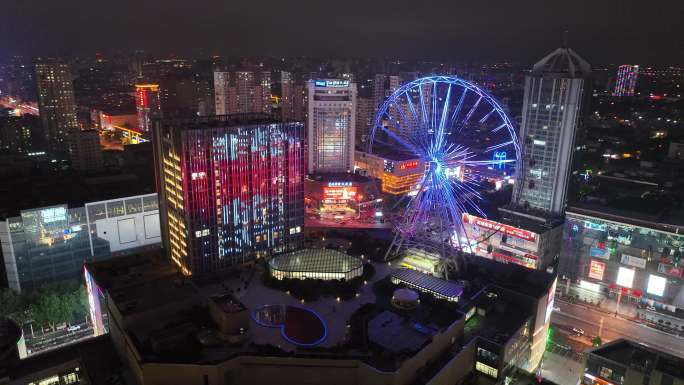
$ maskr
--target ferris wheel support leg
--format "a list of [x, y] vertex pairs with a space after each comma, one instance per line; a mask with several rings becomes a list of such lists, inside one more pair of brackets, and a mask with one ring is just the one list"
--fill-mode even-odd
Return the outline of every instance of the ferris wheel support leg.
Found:
[[399, 251], [403, 243], [403, 237], [401, 237], [400, 233], [396, 232], [389, 248], [388, 248], [384, 258], [385, 261], [389, 261], [393, 254], [396, 255]]

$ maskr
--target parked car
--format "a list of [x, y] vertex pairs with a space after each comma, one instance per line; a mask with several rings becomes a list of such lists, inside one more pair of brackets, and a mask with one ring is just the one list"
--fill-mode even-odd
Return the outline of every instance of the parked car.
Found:
[[74, 332], [81, 329], [81, 326], [79, 325], [71, 325], [73, 326], [69, 326], [67, 330], [70, 332]]
[[574, 333], [579, 336], [583, 336], [585, 334], [584, 330], [576, 327], [573, 327], [572, 329], [573, 333]]

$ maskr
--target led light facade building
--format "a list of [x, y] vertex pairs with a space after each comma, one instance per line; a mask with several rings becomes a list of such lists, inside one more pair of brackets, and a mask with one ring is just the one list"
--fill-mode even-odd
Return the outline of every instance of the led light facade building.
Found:
[[136, 90], [136, 105], [139, 131], [145, 135], [150, 137], [150, 132], [152, 128], [152, 119], [159, 116], [161, 111], [160, 96], [160, 89], [158, 84], [139, 84], [135, 86]]
[[630, 65], [627, 64], [619, 66], [616, 79], [615, 88], [613, 92], [613, 96], [623, 97], [626, 96], [634, 96], [637, 79], [638, 75], [639, 67], [638, 65]]
[[38, 62], [35, 66], [39, 108], [44, 130], [47, 135], [48, 143], [55, 149], [66, 149], [68, 142], [68, 137], [71, 132], [79, 129], [76, 114], [76, 108], [71, 73], [68, 65], [56, 59], [46, 59]]
[[354, 165], [356, 114], [356, 84], [342, 79], [323, 79], [310, 81], [308, 85], [308, 165], [307, 170], [309, 174], [324, 173], [347, 172], [353, 170]]
[[158, 121], [154, 139], [160, 191], [161, 225], [164, 244], [172, 260], [185, 275], [202, 276], [228, 269], [235, 265], [252, 262], [255, 258], [299, 248], [301, 244], [304, 212], [303, 181], [303, 125], [299, 123], [278, 123], [263, 114], [247, 114]]
[[520, 206], [529, 207], [553, 214], [562, 214], [566, 203], [566, 196], [577, 130], [582, 123], [582, 116], [584, 109], [588, 77], [591, 71], [589, 64], [572, 50], [568, 48], [559, 48], [534, 65], [531, 72], [525, 77], [525, 84], [521, 127], [519, 136], [522, 147], [522, 169], [518, 173], [518, 181], [514, 191], [513, 202]]

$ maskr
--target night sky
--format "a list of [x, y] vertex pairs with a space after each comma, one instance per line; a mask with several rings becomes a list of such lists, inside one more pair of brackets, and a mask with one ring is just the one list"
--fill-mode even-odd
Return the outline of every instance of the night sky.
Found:
[[383, 0], [130, 0], [2, 0], [0, 11], [0, 55], [58, 55], [104, 53], [142, 49], [154, 53], [286, 56], [399, 57], [410, 59], [493, 60], [534, 61], [561, 44], [562, 30], [569, 29], [569, 45], [593, 63], [684, 64], [684, 0], [442, 0], [387, 1]]

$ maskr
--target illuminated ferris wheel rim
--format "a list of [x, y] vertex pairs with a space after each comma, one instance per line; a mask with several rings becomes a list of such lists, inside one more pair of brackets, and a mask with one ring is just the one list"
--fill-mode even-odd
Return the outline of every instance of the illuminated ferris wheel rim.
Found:
[[[514, 166], [517, 173], [521, 170], [520, 148], [512, 122], [494, 97], [478, 86], [460, 78], [451, 76], [429, 76], [406, 83], [393, 92], [377, 110], [369, 136], [368, 153], [380, 155], [373, 146], [385, 147], [385, 151], [403, 150], [406, 154], [422, 160], [427, 166], [396, 227], [395, 237], [386, 257], [394, 250], [413, 248], [436, 251], [455, 266], [457, 258], [444, 247], [454, 234], [457, 241], [450, 241], [452, 248], [470, 250], [470, 242], [462, 219], [464, 214], [474, 214], [487, 217], [478, 204], [482, 199], [480, 182], [472, 175], [465, 175], [462, 168], [459, 176], [454, 177], [454, 166], [473, 167], [492, 167], [509, 164]], [[508, 151], [511, 157], [502, 154], [503, 150]]]
[[[451, 86], [456, 85], [462, 87], [465, 92], [470, 91], [486, 102], [493, 109], [487, 116], [488, 117], [495, 113], [499, 116], [502, 122], [501, 129], [505, 128], [508, 132], [511, 139], [511, 144], [515, 153], [514, 159], [506, 161], [514, 164], [516, 172], [520, 169], [521, 150], [517, 138], [517, 134], [510, 119], [498, 102], [491, 94], [476, 85], [456, 76], [450, 76], [436, 75], [416, 79], [410, 82], [403, 84], [388, 97], [379, 108], [374, 118], [369, 137], [367, 149], [368, 154], [373, 152], [374, 139], [378, 128], [385, 128], [382, 124], [384, 116], [387, 116], [387, 111], [394, 105], [398, 105], [397, 99], [402, 96], [407, 95], [410, 90], [418, 89], [427, 84], [435, 84], [439, 83]], [[414, 150], [404, 145], [404, 151], [413, 153], [419, 157], [424, 157], [420, 154], [415, 154]]]

